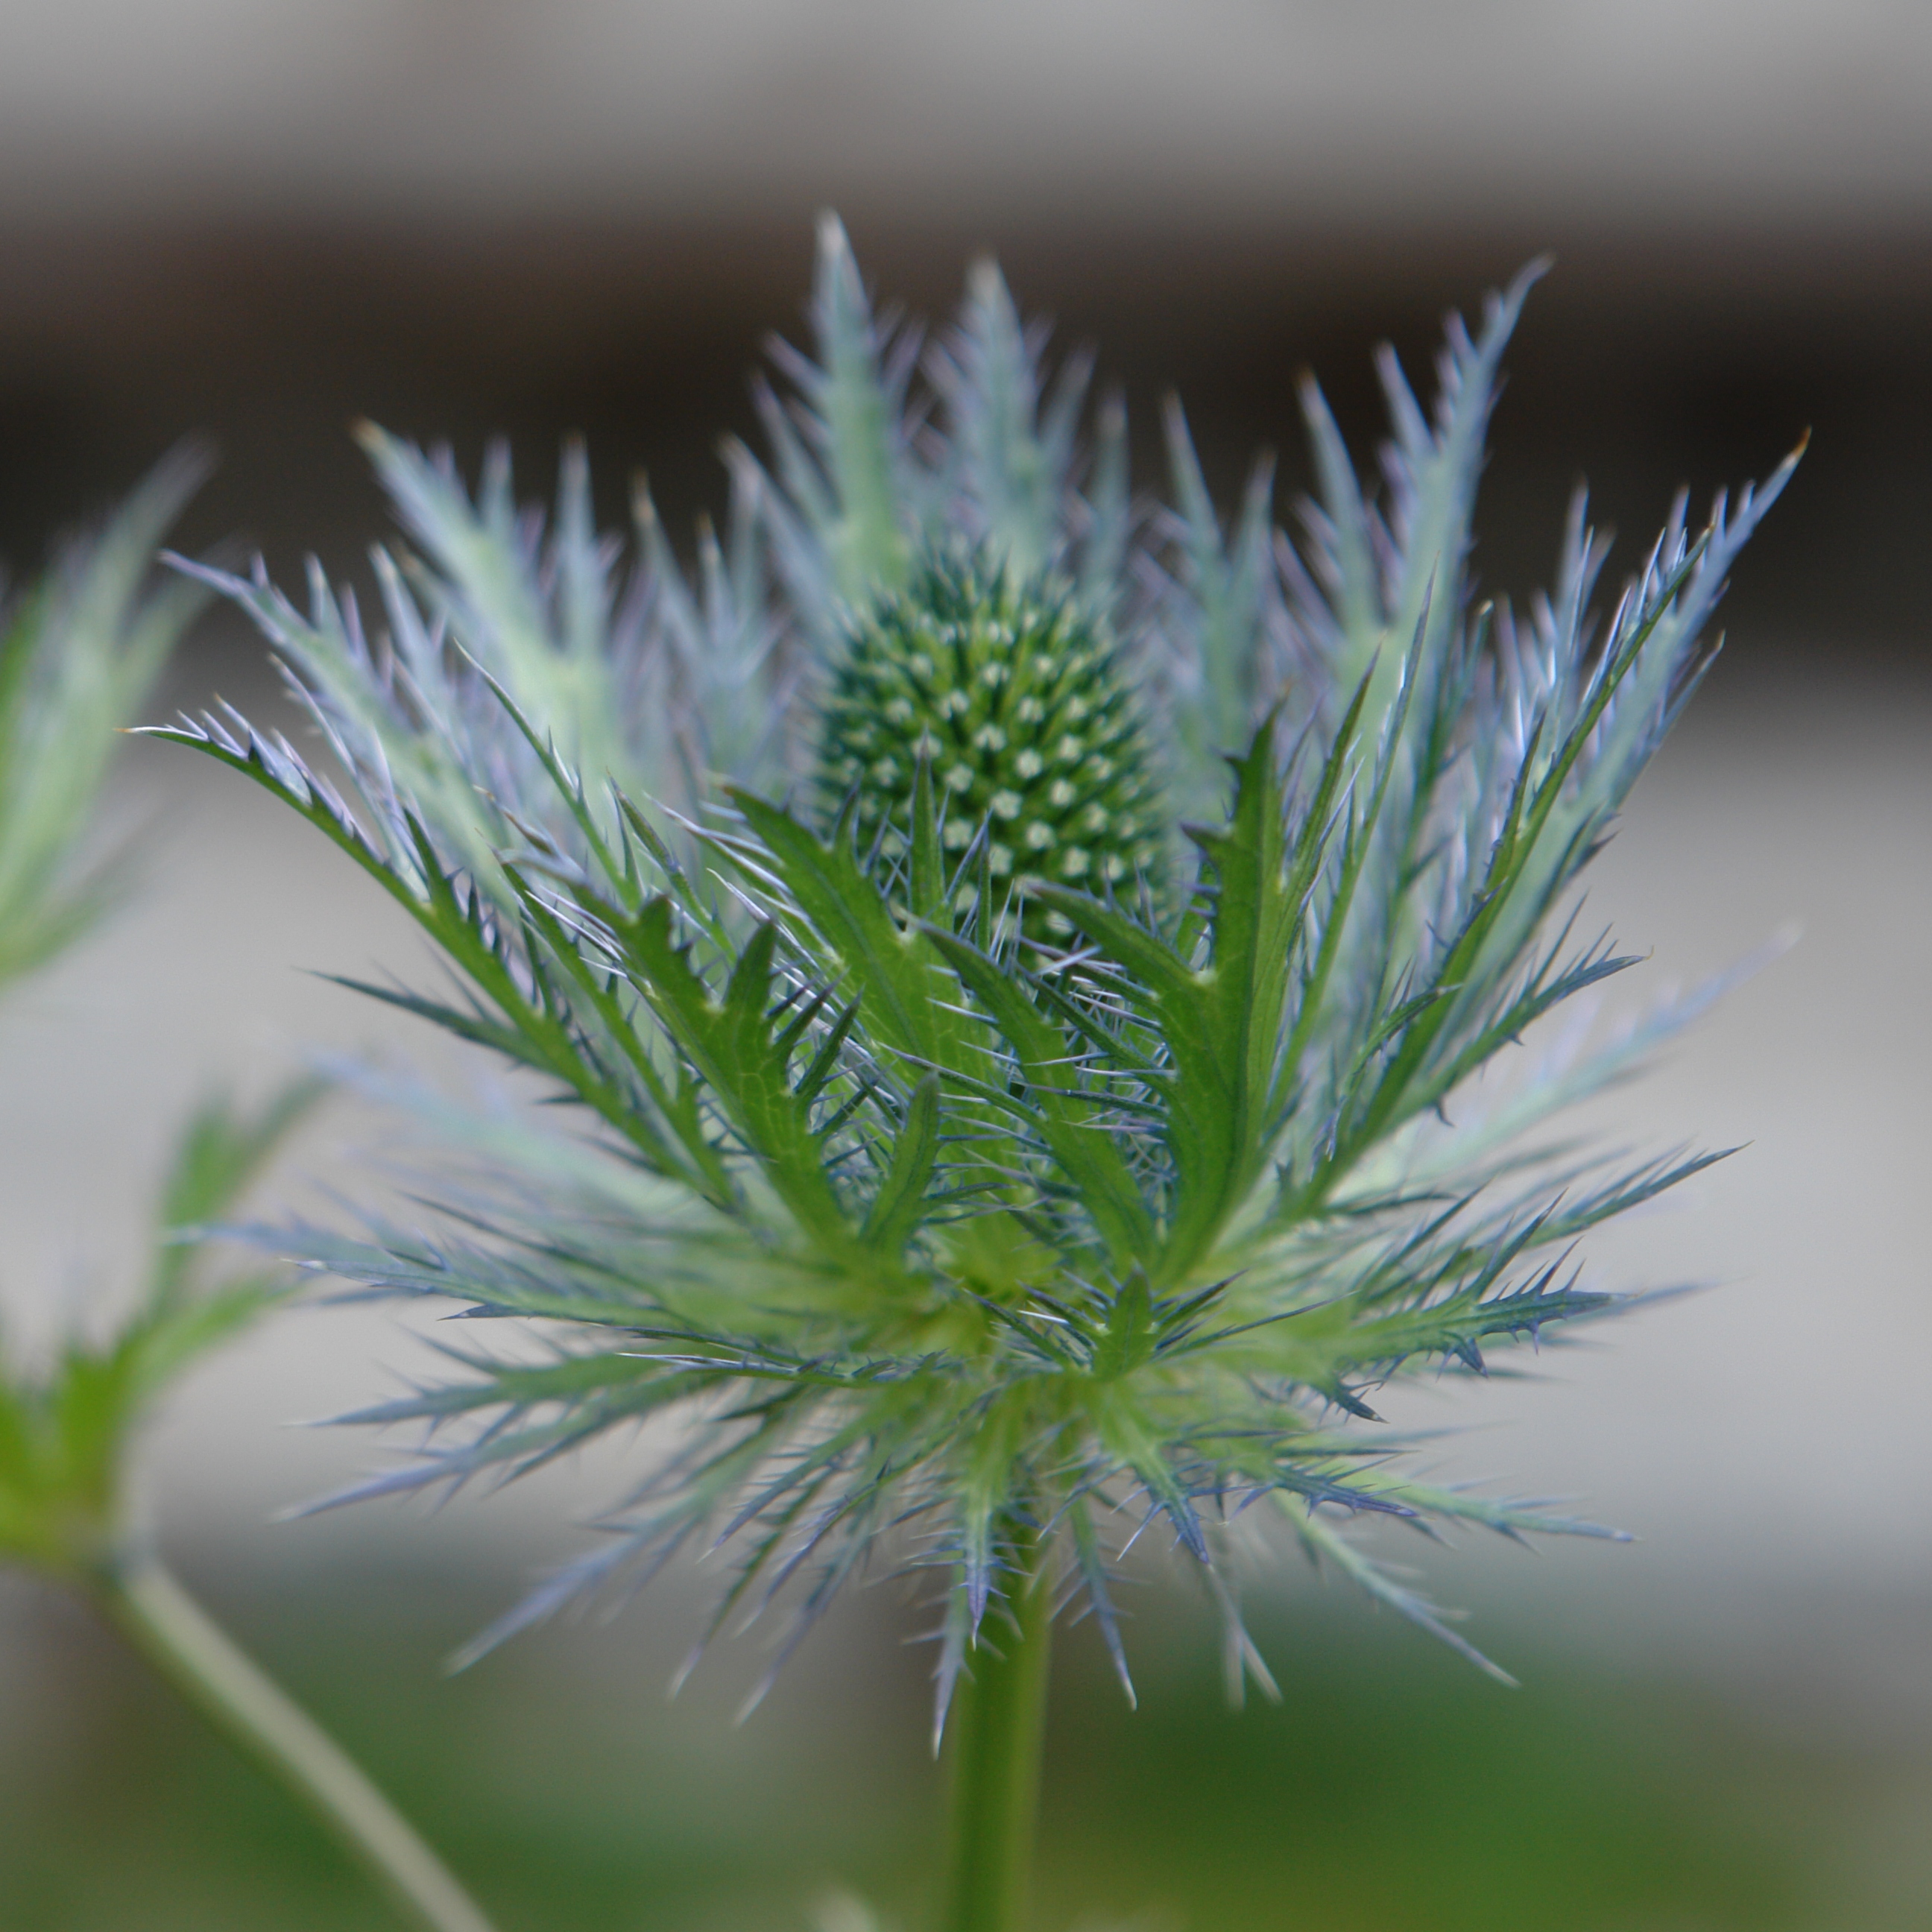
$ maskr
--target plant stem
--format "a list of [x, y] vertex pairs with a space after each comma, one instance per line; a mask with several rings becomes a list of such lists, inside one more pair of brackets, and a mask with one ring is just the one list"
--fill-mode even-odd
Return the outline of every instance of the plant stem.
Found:
[[105, 1570], [93, 1579], [97, 1600], [136, 1648], [220, 1731], [284, 1784], [364, 1869], [406, 1918], [431, 1932], [493, 1932], [488, 1922], [426, 1844], [340, 1748], [233, 1642], [157, 1560], [148, 1559]]
[[1017, 1932], [1022, 1922], [1035, 1834], [1048, 1675], [1054, 1582], [1038, 1544], [1029, 1538], [1021, 1540], [1015, 1556], [1028, 1570], [1015, 1585], [1012, 1624], [984, 1633], [956, 1692], [950, 1718], [952, 1733], [949, 1862], [943, 1932]]

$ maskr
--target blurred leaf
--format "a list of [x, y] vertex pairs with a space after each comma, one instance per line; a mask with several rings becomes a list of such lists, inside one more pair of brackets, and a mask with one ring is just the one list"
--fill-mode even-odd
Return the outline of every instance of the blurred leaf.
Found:
[[114, 732], [134, 719], [177, 639], [207, 594], [176, 579], [143, 595], [157, 544], [207, 471], [206, 456], [185, 445], [161, 463], [95, 537], [71, 543], [39, 585], [0, 616], [0, 987], [44, 964], [82, 934], [117, 897], [124, 880], [124, 860], [80, 866], [77, 857], [115, 746]]
[[[158, 1209], [161, 1229], [194, 1231], [221, 1218], [235, 1206], [292, 1131], [309, 1114], [327, 1090], [327, 1082], [318, 1076], [291, 1082], [253, 1116], [243, 1115], [218, 1096], [205, 1101], [178, 1141], [174, 1162], [165, 1182]], [[178, 1299], [201, 1250], [192, 1239], [165, 1240], [158, 1252], [149, 1292], [151, 1306], [166, 1309]]]
[[161, 1232], [190, 1225], [183, 1238], [162, 1240], [146, 1293], [112, 1334], [100, 1341], [69, 1340], [43, 1376], [26, 1375], [0, 1359], [0, 1554], [62, 1574], [83, 1574], [112, 1558], [120, 1532], [123, 1476], [134, 1432], [178, 1376], [248, 1325], [286, 1292], [286, 1275], [258, 1275], [194, 1291], [192, 1277], [205, 1250], [192, 1228], [232, 1208], [279, 1145], [325, 1090], [319, 1080], [293, 1082], [254, 1114], [242, 1114], [219, 1100], [206, 1102], [182, 1134], [160, 1204]]

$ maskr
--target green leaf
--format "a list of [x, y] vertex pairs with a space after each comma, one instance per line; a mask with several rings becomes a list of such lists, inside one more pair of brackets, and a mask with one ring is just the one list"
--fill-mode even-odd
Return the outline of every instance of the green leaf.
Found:
[[961, 1066], [958, 1026], [948, 1012], [957, 993], [919, 930], [904, 928], [890, 904], [845, 842], [824, 840], [788, 813], [736, 788], [729, 794], [759, 842], [755, 855], [722, 840], [719, 848], [755, 879], [758, 862], [764, 866], [826, 949], [827, 968], [846, 974], [865, 1004], [866, 1026], [872, 1039], [920, 1067]]
[[924, 1215], [939, 1142], [939, 1082], [936, 1075], [928, 1075], [914, 1090], [885, 1176], [868, 1212], [863, 1231], [864, 1239], [881, 1256], [896, 1260]]
[[[28, 1380], [0, 1358], [0, 1556], [10, 1556], [64, 1576], [82, 1576], [112, 1558], [122, 1532], [122, 1487], [133, 1434], [152, 1406], [189, 1368], [251, 1324], [286, 1293], [286, 1280], [259, 1276], [191, 1292], [190, 1277], [202, 1244], [180, 1239], [158, 1250], [148, 1292], [114, 1333], [100, 1342], [70, 1341], [44, 1378]], [[295, 1081], [250, 1116], [215, 1100], [206, 1104], [182, 1131], [160, 1206], [164, 1229], [202, 1222], [226, 1211], [258, 1176], [262, 1166], [324, 1090], [321, 1082]]]
[[927, 926], [926, 938], [973, 994], [1012, 1049], [1028, 1087], [1022, 1106], [1094, 1225], [1115, 1267], [1124, 1272], [1147, 1253], [1154, 1237], [1152, 1219], [1121, 1154], [1094, 1117], [1110, 1103], [1105, 1092], [1084, 1093], [1066, 1086], [1066, 1042], [1012, 976], [964, 938], [938, 926]]
[[1108, 1399], [1096, 1401], [1092, 1414], [1096, 1437], [1110, 1454], [1138, 1480], [1156, 1508], [1167, 1517], [1180, 1542], [1204, 1569], [1213, 1566], [1202, 1524], [1186, 1490], [1168, 1459], [1166, 1445], [1151, 1432], [1139, 1411], [1126, 1399], [1120, 1383], [1101, 1384]]
[[1166, 1129], [1177, 1178], [1154, 1276], [1157, 1291], [1180, 1283], [1208, 1257], [1220, 1232], [1262, 1174], [1277, 1130], [1282, 1102], [1281, 1064], [1291, 963], [1300, 924], [1326, 847], [1334, 806], [1349, 759], [1360, 694], [1329, 756], [1292, 852], [1288, 846], [1271, 724], [1264, 724], [1234, 766], [1238, 787], [1232, 814], [1226, 828], [1194, 834], [1214, 870], [1209, 964], [1192, 968], [1157, 934], [1137, 925], [1116, 908], [1058, 887], [1046, 888], [1042, 897], [1126, 973], [1126, 996], [1156, 1019], [1173, 1064]]
[[830, 1256], [844, 1258], [854, 1252], [853, 1231], [822, 1161], [820, 1136], [788, 1076], [789, 1047], [776, 1036], [769, 1006], [776, 930], [770, 922], [760, 923], [734, 961], [722, 1001], [716, 1000], [691, 962], [690, 949], [672, 938], [672, 902], [662, 896], [648, 901], [634, 919], [614, 918], [610, 926], [617, 968], [646, 999], [680, 1048], [692, 1062], [799, 1226]]
[[944, 920], [947, 871], [934, 797], [930, 758], [921, 757], [916, 767], [913, 791], [910, 846], [907, 866], [907, 906], [914, 921], [922, 922]]
[[[328, 1088], [326, 1081], [310, 1076], [290, 1082], [253, 1114], [240, 1114], [226, 1100], [215, 1096], [203, 1104], [180, 1138], [161, 1198], [158, 1219], [162, 1229], [196, 1228], [223, 1218], [237, 1203], [292, 1130], [310, 1113]], [[171, 1307], [182, 1295], [197, 1251], [193, 1242], [175, 1240], [159, 1249], [151, 1280], [148, 1305], [155, 1309]]]
[[1090, 1371], [1097, 1381], [1116, 1380], [1143, 1365], [1154, 1357], [1159, 1335], [1146, 1276], [1138, 1268], [1129, 1275], [1109, 1304], [1106, 1320], [1097, 1336]]

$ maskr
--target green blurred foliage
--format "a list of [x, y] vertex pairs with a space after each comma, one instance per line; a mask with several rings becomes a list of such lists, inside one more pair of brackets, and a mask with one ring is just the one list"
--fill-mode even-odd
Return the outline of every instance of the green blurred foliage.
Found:
[[[1526, 1688], [1514, 1694], [1455, 1671], [1390, 1619], [1367, 1624], [1310, 1606], [1263, 1634], [1282, 1670], [1283, 1703], [1228, 1711], [1196, 1634], [1174, 1632], [1159, 1604], [1147, 1606], [1147, 1651], [1203, 1660], [1201, 1670], [1149, 1663], [1138, 1714], [1124, 1708], [1095, 1642], [1066, 1645], [1048, 1754], [1036, 1927], [1176, 1932], [1904, 1932], [1925, 1923], [1924, 1880], [1882, 1831], [1932, 1799], [1932, 1756], [1878, 1743], [1827, 1742], [1685, 1683], [1511, 1645]], [[277, 1603], [214, 1592], [250, 1644], [417, 1814], [508, 1932], [807, 1932], [812, 1902], [839, 1883], [867, 1892], [902, 1924], [926, 1898], [935, 1781], [923, 1773], [919, 1652], [874, 1696], [852, 1696], [839, 1667], [734, 1734], [715, 1710], [667, 1706], [636, 1629], [544, 1633], [453, 1681], [434, 1668], [476, 1601], [474, 1580], [410, 1578], [387, 1561]], [[0, 1732], [0, 1924], [15, 1932], [387, 1932], [382, 1904], [290, 1804], [118, 1657], [70, 1626], [56, 1636], [60, 1750]]]
[[104, 1336], [70, 1334], [46, 1372], [17, 1369], [0, 1347], [0, 1562], [21, 1562], [68, 1582], [91, 1586], [129, 1556], [124, 1493], [138, 1430], [170, 1384], [285, 1297], [291, 1282], [285, 1269], [210, 1282], [205, 1243], [191, 1236], [238, 1202], [279, 1145], [321, 1096], [321, 1083], [304, 1078], [290, 1084], [251, 1116], [218, 1097], [208, 1100], [182, 1131], [158, 1204], [156, 1255], [147, 1282], [122, 1320]]
[[124, 884], [124, 864], [80, 864], [80, 854], [121, 728], [134, 722], [182, 632], [206, 597], [201, 587], [178, 578], [152, 585], [154, 550], [206, 471], [206, 458], [185, 445], [160, 464], [95, 536], [68, 544], [46, 574], [16, 600], [0, 600], [0, 988], [44, 964], [94, 925]]

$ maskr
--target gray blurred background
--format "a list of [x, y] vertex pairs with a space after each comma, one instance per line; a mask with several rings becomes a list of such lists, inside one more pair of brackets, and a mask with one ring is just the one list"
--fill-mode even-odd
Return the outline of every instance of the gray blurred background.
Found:
[[[1657, 1882], [1630, 1891], [1631, 1859], [1552, 1853], [1538, 1892], [1501, 1840], [1469, 1885], [1377, 1889], [1388, 1778], [1365, 1771], [1346, 1922], [1402, 1926], [1905, 1927], [1932, 1916], [1932, 1323], [1922, 1228], [1932, 1077], [1932, 14], [1920, 0], [1195, 0], [898, 8], [868, 0], [180, 0], [167, 8], [14, 0], [0, 17], [0, 548], [18, 574], [188, 431], [211, 436], [223, 465], [183, 531], [183, 546], [259, 545], [285, 583], [310, 550], [352, 573], [382, 511], [346, 427], [356, 417], [446, 438], [472, 466], [487, 435], [513, 438], [532, 494], [547, 488], [561, 438], [588, 436], [602, 510], [646, 469], [674, 530], [723, 505], [721, 433], [755, 434], [747, 380], [772, 331], [798, 335], [816, 209], [842, 212], [878, 294], [941, 318], [968, 258], [992, 250], [1026, 309], [1125, 390], [1142, 482], [1157, 482], [1156, 411], [1171, 386], [1188, 406], [1212, 482], [1230, 500], [1255, 450], [1279, 451], [1284, 512], [1305, 482], [1294, 383], [1312, 367], [1364, 464], [1380, 428], [1370, 351], [1390, 339], [1424, 380], [1441, 323], [1534, 254], [1556, 271], [1532, 298], [1498, 415], [1477, 558], [1486, 588], [1522, 593], [1546, 579], [1567, 500], [1586, 476], [1627, 566], [1687, 483], [1697, 498], [1762, 473], [1810, 426], [1798, 479], [1747, 557], [1724, 617], [1732, 639], [1600, 866], [1592, 913], [1653, 962], [1615, 996], [1638, 1003], [1720, 970], [1778, 934], [1802, 930], [1642, 1087], [1616, 1096], [1601, 1124], [1650, 1145], [1750, 1144], [1684, 1198], [1599, 1244], [1610, 1285], [1712, 1285], [1604, 1334], [1529, 1379], [1424, 1396], [1432, 1423], [1480, 1426], [1443, 1448], [1444, 1466], [1576, 1495], [1642, 1534], [1624, 1549], [1428, 1552], [1421, 1561], [1484, 1641], [1530, 1681], [1507, 1721], [1447, 1655], [1286, 1574], [1256, 1587], [1290, 1661], [1288, 1715], [1155, 1716], [1137, 1732], [1072, 1664], [1057, 1732], [1068, 1844], [1112, 1844], [1082, 1753], [1333, 1752], [1336, 1736], [1377, 1730], [1378, 1696], [1416, 1713], [1376, 1762], [1409, 1766], [1415, 1804], [1451, 1810], [1470, 1739], [1508, 1721], [1497, 1778], [1622, 1764], [1616, 1726], [1634, 1708], [1657, 1722], [1625, 1771], [1579, 1787], [1549, 1831], [1558, 1850], [1583, 1816], [1646, 1818]], [[894, 1640], [915, 1627], [891, 1592], [872, 1592], [807, 1652], [772, 1712], [741, 1733], [728, 1660], [674, 1720], [657, 1696], [692, 1630], [685, 1586], [635, 1609], [613, 1632], [532, 1639], [520, 1654], [440, 1687], [437, 1648], [499, 1609], [530, 1567], [574, 1547], [572, 1514], [620, 1473], [580, 1468], [434, 1516], [372, 1510], [271, 1527], [272, 1513], [369, 1466], [376, 1445], [280, 1426], [352, 1406], [388, 1388], [420, 1346], [387, 1316], [294, 1313], [222, 1358], [162, 1426], [151, 1466], [153, 1505], [170, 1548], [266, 1652], [476, 1856], [528, 1828], [526, 1869], [602, 1819], [614, 1841], [653, 1846], [568, 1922], [677, 1927], [798, 1924], [809, 1882], [866, 1874], [889, 1897], [916, 1899], [922, 1658]], [[408, 974], [423, 956], [372, 886], [238, 781], [139, 746], [114, 800], [149, 836], [138, 904], [0, 1016], [0, 1280], [8, 1328], [42, 1340], [110, 1298], [138, 1248], [169, 1126], [212, 1078], [258, 1090], [316, 1047], [370, 1051], [460, 1083], [483, 1076], [299, 969]], [[155, 1794], [199, 1746], [74, 1614], [0, 1582], [0, 1926], [347, 1925], [365, 1908], [292, 1825], [287, 1871], [250, 1867], [251, 1846], [282, 1843], [273, 1807], [214, 1759], [178, 1820]], [[272, 702], [259, 644], [211, 617], [176, 669], [172, 697]], [[1304, 1922], [1156, 1871], [1119, 1906], [1153, 1899], [1165, 1926]], [[338, 1112], [292, 1161], [284, 1202], [361, 1184], [347, 1150], [369, 1124]], [[1170, 1585], [1144, 1612], [1156, 1675], [1211, 1639], [1202, 1615]], [[1096, 1886], [1081, 1853], [1050, 1866], [1043, 1925], [1071, 1922]], [[706, 1809], [745, 1817], [778, 1848], [762, 1866], [731, 1849]], [[605, 1809], [566, 1804], [567, 1761], [595, 1762]], [[388, 1732], [346, 1686], [388, 1684]], [[1798, 1821], [1760, 1842], [1744, 1814]]]

